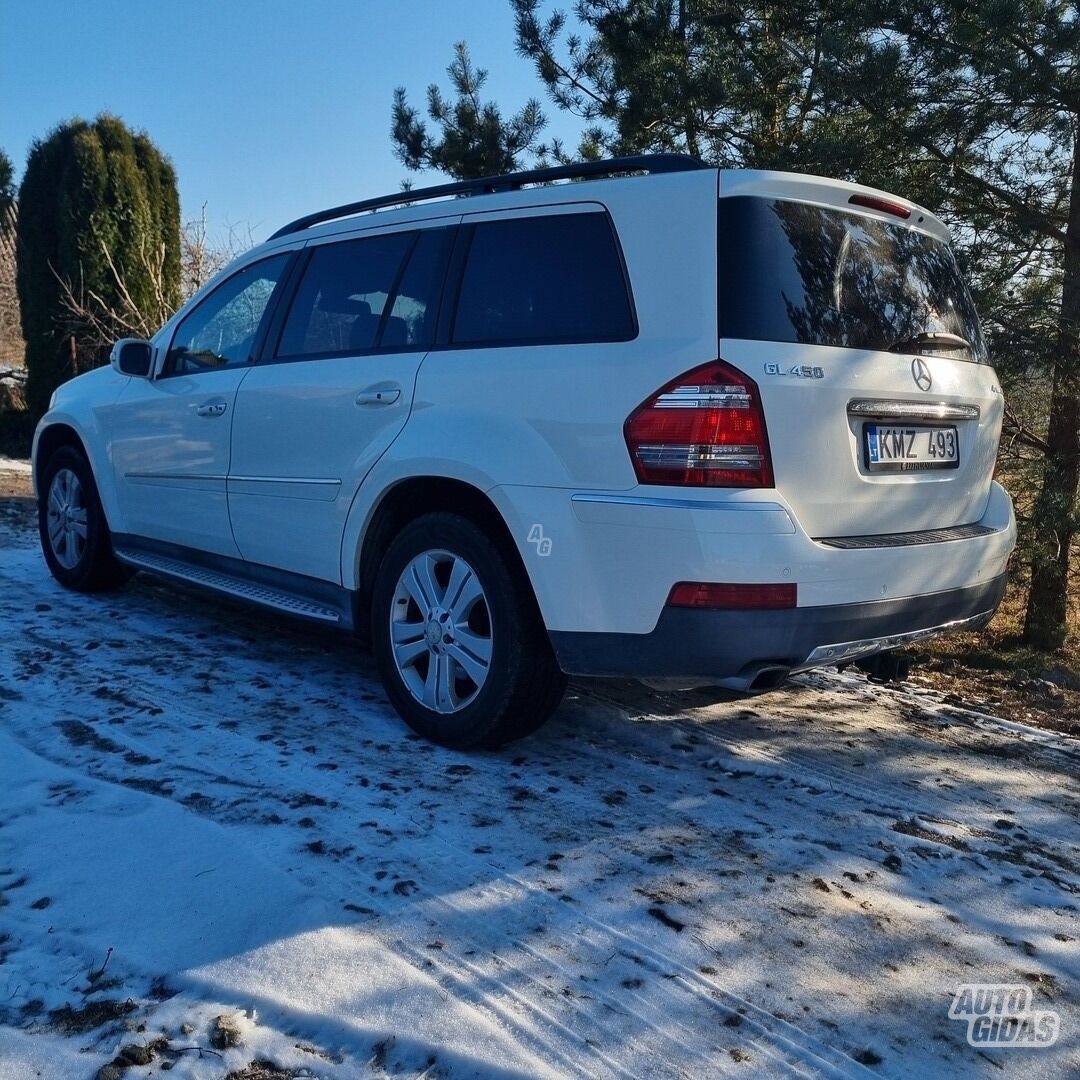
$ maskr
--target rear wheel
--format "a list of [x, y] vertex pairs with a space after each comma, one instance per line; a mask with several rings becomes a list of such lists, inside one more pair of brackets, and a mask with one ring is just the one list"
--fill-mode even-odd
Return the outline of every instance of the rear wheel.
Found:
[[57, 450], [46, 462], [41, 478], [38, 509], [39, 531], [43, 553], [52, 575], [65, 587], [78, 591], [102, 591], [119, 587], [129, 579], [132, 572], [116, 560], [113, 554], [110, 535], [89, 464], [83, 454], [73, 447], [65, 446]]
[[408, 525], [389, 547], [377, 575], [372, 602], [372, 641], [387, 693], [396, 709], [413, 729], [437, 743], [456, 748], [499, 745], [535, 731], [557, 706], [565, 686], [526, 580], [495, 542], [476, 523], [454, 514], [436, 513], [419, 518]]

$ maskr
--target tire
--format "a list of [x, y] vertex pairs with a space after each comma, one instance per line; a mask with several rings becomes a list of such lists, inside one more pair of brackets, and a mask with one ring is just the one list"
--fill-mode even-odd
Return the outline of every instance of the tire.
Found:
[[455, 749], [493, 748], [536, 731], [557, 707], [567, 682], [559, 669], [527, 579], [512, 557], [486, 531], [469, 519], [450, 513], [431, 513], [409, 523], [389, 546], [377, 574], [372, 597], [372, 645], [386, 690], [393, 706], [412, 729], [433, 742]]
[[67, 588], [81, 592], [107, 591], [121, 587], [134, 573], [118, 561], [113, 554], [110, 534], [89, 463], [80, 451], [70, 446], [63, 446], [53, 453], [45, 463], [39, 490], [38, 511], [39, 534], [44, 557], [54, 578]]

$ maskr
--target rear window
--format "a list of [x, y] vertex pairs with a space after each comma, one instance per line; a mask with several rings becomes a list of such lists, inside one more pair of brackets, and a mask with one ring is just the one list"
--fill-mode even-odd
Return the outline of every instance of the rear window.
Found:
[[606, 214], [599, 212], [499, 220], [475, 225], [464, 268], [451, 340], [458, 345], [500, 345], [612, 341], [632, 339], [635, 329], [625, 278], [612, 227]]
[[986, 350], [975, 308], [949, 245], [914, 229], [854, 213], [796, 202], [740, 196], [720, 199], [718, 258], [720, 337], [886, 350], [924, 333], [945, 332], [961, 336], [972, 346], [953, 355], [985, 362]]

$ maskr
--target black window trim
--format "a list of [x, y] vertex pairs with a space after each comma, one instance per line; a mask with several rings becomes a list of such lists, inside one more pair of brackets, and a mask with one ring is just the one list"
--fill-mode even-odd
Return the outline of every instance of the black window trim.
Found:
[[436, 335], [436, 348], [444, 351], [455, 348], [451, 341], [451, 334], [456, 315], [464, 268], [475, 230], [475, 224], [464, 222], [458, 226], [442, 292]]
[[[449, 308], [445, 322], [440, 321], [440, 334], [437, 339], [439, 349], [454, 351], [509, 347], [528, 348], [561, 345], [623, 343], [635, 340], [640, 334], [636, 303], [625, 257], [618, 232], [607, 207], [598, 204], [598, 209], [585, 209], [552, 203], [552, 213], [536, 213], [537, 207], [529, 207], [527, 211], [501, 214], [486, 221], [464, 221], [461, 225], [461, 238], [455, 249], [451, 271], [453, 275], [446, 297]], [[571, 336], [566, 338], [527, 338], [505, 339], [480, 342], [454, 342], [453, 337], [465, 268], [475, 232], [479, 225], [504, 221], [531, 220], [552, 217], [569, 217], [584, 214], [603, 215], [610, 230], [622, 278], [630, 316], [630, 333], [617, 337], [604, 336], [596, 337]]]
[[[535, 213], [550, 208], [533, 206], [488, 219], [496, 221], [575, 216], [579, 214], [603, 214], [611, 232], [629, 308], [631, 332], [625, 336], [512, 339], [471, 343], [452, 342], [452, 336], [468, 252], [477, 226], [487, 222], [471, 221], [432, 224], [417, 222], [414, 230], [408, 223], [384, 230], [348, 234], [318, 243], [271, 252], [243, 266], [221, 281], [203, 301], [236, 276], [261, 263], [287, 254], [291, 258], [270, 299], [248, 365], [279, 364], [406, 353], [516, 347], [523, 348], [579, 344], [617, 344], [635, 340], [641, 335], [635, 297], [621, 240], [607, 206], [588, 209], [551, 204], [549, 213]], [[412, 233], [412, 240], [398, 270], [381, 317], [374, 347], [362, 350], [337, 351], [286, 356], [276, 356], [284, 325], [309, 262], [318, 249], [329, 245], [401, 233]], [[438, 231], [447, 233], [440, 255], [433, 294], [437, 307], [433, 340], [429, 344], [383, 347], [379, 344], [389, 315], [422, 233]], [[180, 377], [205, 372], [167, 372], [163, 369], [155, 378]], [[169, 339], [164, 364], [168, 361], [181, 319]], [[244, 365], [238, 364], [206, 369], [206, 373], [236, 369]]]
[[[284, 248], [269, 253], [238, 268], [220, 281], [185, 312], [177, 322], [169, 337], [168, 344], [164, 351], [161, 370], [155, 374], [154, 380], [183, 377], [189, 377], [249, 367], [258, 362], [285, 290], [289, 288], [303, 249], [299, 248]], [[208, 367], [199, 371], [169, 371], [168, 367], [177, 333], [189, 316], [221, 289], [236, 277], [261, 264], [284, 256], [288, 258], [284, 271], [276, 283], [260, 320], [260, 326], [247, 361], [215, 367]]]
[[[421, 225], [416, 228], [396, 227], [383, 230], [352, 233], [307, 246], [300, 251], [295, 270], [288, 282], [288, 287], [277, 304], [256, 361], [260, 365], [299, 363], [314, 361], [426, 352], [434, 348], [434, 343], [383, 347], [380, 342], [412, 257], [424, 232], [443, 232], [447, 234], [439, 258], [433, 295], [441, 310], [450, 251], [458, 226], [454, 224]], [[308, 266], [316, 251], [331, 245], [402, 234], [411, 237], [396, 273], [383, 310], [373, 346], [366, 349], [339, 350], [281, 356], [277, 355], [286, 322]]]

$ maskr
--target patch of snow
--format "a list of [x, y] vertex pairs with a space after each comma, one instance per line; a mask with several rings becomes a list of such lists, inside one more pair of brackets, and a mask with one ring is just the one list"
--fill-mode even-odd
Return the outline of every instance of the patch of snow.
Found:
[[26, 1080], [37, 1077], [47, 1080], [59, 1080], [63, 1078], [90, 1077], [101, 1059], [87, 1056], [78, 1047], [76, 1040], [46, 1038], [12, 1027], [0, 1025], [0, 1080]]
[[30, 460], [12, 458], [0, 455], [0, 472], [9, 472], [30, 475], [32, 472], [32, 464]]
[[[326, 1080], [383, 1073], [413, 1077], [917, 1076], [1059, 1077], [1070, 1072], [1078, 1032], [1080, 836], [1076, 741], [1035, 742], [902, 690], [817, 675], [754, 701], [719, 702], [704, 691], [668, 695], [625, 683], [576, 682], [554, 721], [531, 739], [495, 754], [456, 755], [411, 737], [389, 707], [369, 659], [351, 641], [140, 577], [114, 596], [67, 594], [47, 574], [29, 527], [0, 538], [0, 1077], [89, 1078], [123, 1046], [165, 1036], [173, 1077], [218, 1080], [258, 1057]], [[975, 981], [1023, 983], [1062, 1016], [1062, 1043], [1046, 1051], [975, 1051], [946, 1011], [956, 985]], [[131, 998], [131, 1013], [73, 1036], [58, 1031], [56, 1009]], [[218, 1016], [237, 1017], [243, 1045], [212, 1049], [210, 1036]]]

